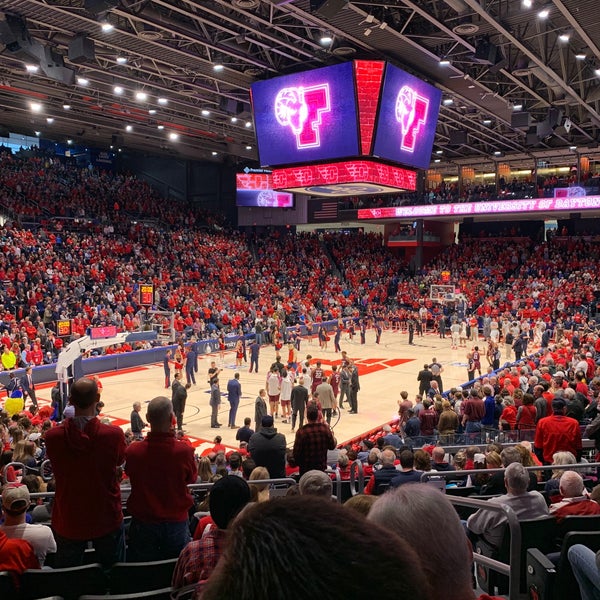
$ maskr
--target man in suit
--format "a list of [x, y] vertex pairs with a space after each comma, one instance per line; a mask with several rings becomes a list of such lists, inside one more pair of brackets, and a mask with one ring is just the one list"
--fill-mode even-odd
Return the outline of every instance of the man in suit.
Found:
[[33, 381], [32, 374], [32, 366], [26, 367], [24, 376], [21, 378], [20, 383], [25, 397], [25, 399], [28, 395], [31, 400], [33, 406], [37, 407], [38, 406], [35, 389], [35, 385]]
[[241, 384], [239, 380], [240, 376], [239, 372], [236, 372], [233, 379], [229, 380], [227, 385], [228, 401], [230, 403], [229, 420], [228, 426], [233, 429], [234, 428], [238, 429], [236, 423], [235, 425], [236, 416], [242, 392]]

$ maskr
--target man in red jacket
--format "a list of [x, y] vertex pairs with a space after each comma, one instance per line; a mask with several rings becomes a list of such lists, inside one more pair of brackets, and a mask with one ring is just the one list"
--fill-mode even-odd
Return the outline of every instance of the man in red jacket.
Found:
[[70, 402], [74, 407], [74, 416], [65, 420], [60, 426], [50, 429], [46, 434], [46, 446], [56, 482], [56, 493], [52, 517], [52, 524], [57, 543], [56, 567], [68, 567], [82, 564], [87, 542], [91, 541], [96, 551], [96, 560], [107, 568], [113, 563], [124, 560], [125, 548], [120, 486], [117, 470], [124, 462], [126, 445], [123, 431], [118, 427], [102, 424], [96, 416], [96, 406], [100, 399], [97, 383], [90, 378], [81, 378], [71, 386]]
[[188, 511], [194, 501], [187, 488], [188, 484], [195, 483], [197, 478], [197, 468], [192, 447], [176, 440], [172, 427], [173, 406], [168, 398], [159, 396], [151, 400], [148, 406], [146, 417], [152, 429], [145, 440], [131, 444], [126, 451], [126, 472], [130, 480], [132, 490], [127, 502], [128, 512], [133, 516], [129, 531], [128, 560], [135, 562], [163, 560], [177, 557], [191, 539], [188, 521]]
[[552, 402], [553, 415], [538, 420], [535, 434], [534, 445], [535, 453], [544, 464], [552, 464], [554, 453], [560, 451], [570, 451], [580, 461], [582, 448], [582, 438], [579, 423], [576, 419], [565, 416], [566, 401], [562, 397], [557, 397]]

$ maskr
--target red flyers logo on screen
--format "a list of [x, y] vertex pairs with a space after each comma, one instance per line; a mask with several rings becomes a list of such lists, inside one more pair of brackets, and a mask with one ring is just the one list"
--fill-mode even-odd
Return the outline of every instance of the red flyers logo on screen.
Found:
[[331, 111], [329, 87], [328, 83], [307, 87], [287, 87], [282, 89], [277, 93], [274, 110], [277, 121], [281, 126], [290, 127], [296, 138], [296, 144], [298, 149], [321, 147], [320, 129], [323, 115]]
[[396, 119], [401, 126], [402, 134], [401, 148], [403, 151], [414, 152], [418, 133], [422, 125], [426, 125], [429, 105], [429, 99], [419, 95], [414, 89], [405, 84], [399, 91], [396, 102]]

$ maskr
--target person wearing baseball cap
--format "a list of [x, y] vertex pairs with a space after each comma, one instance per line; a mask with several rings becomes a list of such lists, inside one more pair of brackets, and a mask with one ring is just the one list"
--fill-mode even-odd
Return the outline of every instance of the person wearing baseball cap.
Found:
[[25, 540], [31, 545], [39, 565], [43, 566], [47, 554], [56, 552], [56, 543], [51, 528], [40, 524], [26, 524], [26, 513], [31, 504], [30, 492], [26, 486], [18, 483], [8, 483], [1, 489], [2, 501], [2, 508], [4, 516], [4, 522], [0, 527], [0, 531], [11, 540]]

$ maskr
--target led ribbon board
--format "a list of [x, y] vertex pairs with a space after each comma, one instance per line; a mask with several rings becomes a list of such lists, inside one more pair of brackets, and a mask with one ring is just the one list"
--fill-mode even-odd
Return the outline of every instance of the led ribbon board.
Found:
[[525, 213], [539, 213], [567, 211], [600, 210], [600, 196], [588, 196], [584, 197], [570, 197], [493, 201], [417, 206], [388, 207], [377, 209], [358, 209], [358, 219], [407, 218], [459, 216], [471, 216], [492, 214]]
[[416, 172], [406, 169], [369, 160], [358, 160], [314, 165], [306, 165], [273, 170], [272, 176], [275, 188], [306, 193], [310, 195], [341, 196], [393, 192], [400, 189], [411, 190], [416, 190]]
[[257, 82], [250, 87], [260, 161], [262, 166], [269, 166], [320, 161], [359, 155], [359, 139], [357, 110], [354, 87], [353, 62], [341, 64]]

